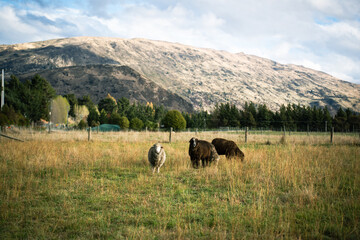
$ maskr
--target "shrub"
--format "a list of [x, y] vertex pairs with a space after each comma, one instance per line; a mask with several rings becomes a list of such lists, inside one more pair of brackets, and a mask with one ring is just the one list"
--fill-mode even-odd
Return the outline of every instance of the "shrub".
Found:
[[85, 129], [87, 126], [86, 122], [83, 120], [81, 120], [78, 125], [78, 128], [81, 130]]
[[168, 111], [163, 120], [163, 123], [166, 128], [170, 128], [171, 127], [175, 130], [182, 130], [186, 128], [186, 121], [185, 119], [179, 111], [175, 110], [170, 110], [172, 111]]
[[134, 118], [130, 121], [130, 125], [131, 129], [137, 130], [141, 130], [143, 128], [144, 124], [142, 120], [138, 118]]
[[119, 126], [123, 129], [128, 129], [130, 124], [130, 123], [127, 117], [123, 116], [124, 117], [121, 117]]

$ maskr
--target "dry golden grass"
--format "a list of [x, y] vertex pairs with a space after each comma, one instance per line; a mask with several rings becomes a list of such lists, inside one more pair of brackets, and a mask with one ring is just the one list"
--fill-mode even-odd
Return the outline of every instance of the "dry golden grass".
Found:
[[[360, 193], [360, 160], [359, 135], [335, 135], [335, 143], [331, 145], [329, 136], [289, 135], [281, 142], [282, 135], [270, 134], [250, 134], [248, 144], [243, 143], [243, 133], [208, 132], [198, 133], [196, 137], [210, 141], [215, 137], [222, 137], [236, 141], [245, 154], [245, 161], [227, 160], [222, 156], [217, 167], [198, 169], [191, 168], [188, 153], [188, 141], [195, 133], [173, 133], [171, 145], [168, 141], [169, 134], [149, 132], [93, 133], [91, 141], [87, 141], [87, 132], [45, 133], [25, 131], [11, 135], [27, 141], [23, 142], [1, 139], [0, 146], [0, 239], [7, 239], [58, 239], [62, 238], [145, 239], [153, 238], [162, 239], [187, 239], [191, 238], [210, 239], [266, 238], [275, 239], [344, 238], [359, 239]], [[147, 150], [157, 141], [162, 142], [168, 158], [158, 174], [152, 174], [147, 159]]]

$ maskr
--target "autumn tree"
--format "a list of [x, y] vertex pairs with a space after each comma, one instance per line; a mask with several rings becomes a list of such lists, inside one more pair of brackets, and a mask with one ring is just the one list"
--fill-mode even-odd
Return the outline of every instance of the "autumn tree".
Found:
[[63, 123], [61, 124], [67, 123], [68, 113], [70, 109], [70, 105], [66, 98], [59, 95], [60, 96], [55, 97], [51, 102], [51, 122], [56, 123]]

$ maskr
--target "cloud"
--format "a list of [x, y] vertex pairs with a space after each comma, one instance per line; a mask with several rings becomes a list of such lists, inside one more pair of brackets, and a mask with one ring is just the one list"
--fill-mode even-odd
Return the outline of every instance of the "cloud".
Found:
[[344, 80], [360, 83], [359, 61], [360, 55], [360, 3], [356, 0], [279, 0], [275, 1], [261, 0], [256, 1], [238, 0], [217, 1], [213, 0], [184, 0], [180, 2], [161, 0], [123, 0], [119, 1], [109, 0], [52, 1], [48, 0], [18, 0], [16, 1], [3, 1], [0, 5], [1, 34], [0, 41], [6, 44], [61, 37], [84, 36], [101, 36], [131, 38], [137, 37], [176, 42], [201, 47], [213, 48], [235, 52], [243, 52], [260, 56], [284, 63], [299, 64], [329, 73]]

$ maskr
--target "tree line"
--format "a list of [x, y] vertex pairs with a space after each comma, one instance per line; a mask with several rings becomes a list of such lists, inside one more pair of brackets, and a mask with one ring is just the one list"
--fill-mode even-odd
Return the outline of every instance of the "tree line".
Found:
[[214, 110], [210, 113], [203, 111], [193, 114], [185, 113], [184, 116], [187, 122], [187, 127], [194, 128], [211, 128], [232, 127], [236, 128], [247, 127], [254, 129], [264, 129], [279, 130], [284, 129], [292, 131], [330, 131], [333, 126], [336, 131], [344, 131], [348, 132], [360, 129], [360, 115], [350, 109], [339, 108], [334, 116], [331, 115], [327, 107], [306, 106], [293, 104], [281, 105], [279, 111], [272, 111], [264, 104], [256, 104], [252, 102], [245, 102], [243, 109], [239, 109], [234, 105], [227, 103], [222, 103], [215, 106]]
[[230, 127], [239, 128], [243, 127], [278, 130], [283, 129], [294, 131], [328, 131], [333, 127], [338, 131], [351, 131], [360, 129], [360, 115], [349, 109], [339, 108], [333, 117], [327, 107], [305, 106], [293, 104], [283, 105], [276, 111], [272, 111], [264, 104], [256, 104], [252, 102], [245, 102], [242, 110], [229, 103], [217, 104], [211, 112], [199, 111], [190, 113], [167, 109], [163, 106], [158, 106], [152, 103], [131, 103], [129, 99], [124, 97], [116, 99], [109, 95], [99, 101], [96, 106], [89, 95], [78, 98], [73, 94], [67, 94], [63, 96], [57, 96], [55, 91], [47, 80], [37, 75], [22, 83], [16, 76], [12, 75], [5, 85], [5, 104], [0, 113], [0, 126], [13, 124], [21, 126], [28, 126], [33, 122], [37, 123], [42, 120], [65, 124], [69, 127], [80, 128], [92, 127], [107, 123], [119, 125], [123, 129], [129, 129], [140, 130], [145, 129], [154, 130], [162, 127], [167, 128], [172, 127], [176, 130], [182, 130], [186, 128], [208, 129], [213, 128]]

